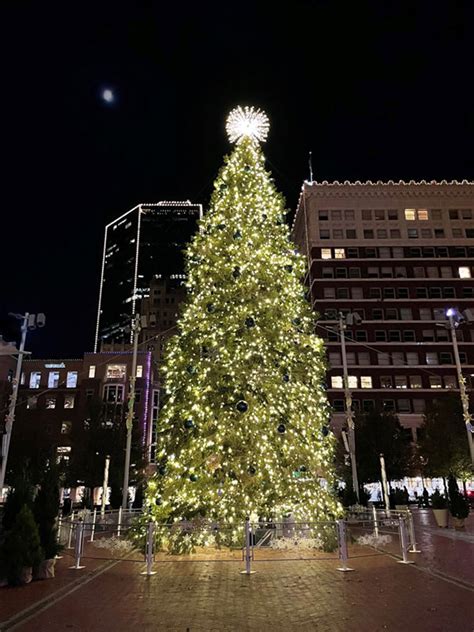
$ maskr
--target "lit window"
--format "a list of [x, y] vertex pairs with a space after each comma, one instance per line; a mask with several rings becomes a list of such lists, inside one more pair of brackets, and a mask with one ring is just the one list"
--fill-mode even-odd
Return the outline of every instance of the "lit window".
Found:
[[108, 364], [106, 371], [106, 379], [124, 379], [126, 374], [126, 365], [122, 364]]
[[409, 378], [410, 384], [410, 388], [414, 389], [416, 388], [417, 389], [422, 388], [422, 380], [421, 376], [417, 375], [410, 375]]
[[66, 409], [70, 409], [74, 408], [75, 400], [75, 396], [73, 395], [66, 395], [64, 399], [64, 408]]
[[22, 372], [21, 375], [20, 380], [20, 384], [23, 385], [25, 384], [25, 372]]
[[405, 209], [405, 219], [408, 220], [415, 220], [416, 218], [416, 213], [415, 209]]
[[66, 387], [69, 388], [76, 388], [77, 384], [78, 372], [76, 371], [69, 371], [68, 373], [67, 371], [67, 376]]
[[38, 400], [37, 396], [31, 396], [27, 398], [27, 409], [36, 409], [37, 405], [37, 400]]
[[45, 408], [48, 409], [55, 409], [56, 405], [56, 398], [54, 397], [47, 397], [45, 401]]
[[429, 376], [430, 388], [442, 388], [442, 381], [441, 376]]
[[321, 250], [321, 257], [323, 260], [326, 259], [331, 259], [332, 257], [331, 249], [329, 248], [324, 248], [322, 249]]
[[459, 267], [458, 269], [459, 277], [462, 278], [471, 278], [471, 271], [469, 267]]
[[392, 388], [393, 385], [392, 378], [391, 376], [381, 376], [380, 379], [380, 384], [381, 388]]
[[345, 257], [345, 249], [343, 248], [335, 248], [335, 258], [338, 259], [344, 259]]
[[418, 209], [418, 220], [427, 220], [429, 219], [428, 210], [426, 209]]
[[407, 380], [406, 376], [402, 375], [396, 375], [395, 378], [395, 388], [398, 389], [406, 389], [407, 387]]
[[357, 389], [358, 385], [358, 381], [357, 376], [349, 375], [348, 378], [348, 385], [350, 389]]
[[66, 462], [70, 461], [70, 457], [71, 447], [69, 446], [61, 446], [57, 447], [57, 463]]
[[141, 378], [143, 375], [143, 366], [141, 365], [137, 365], [136, 372], [136, 376], [137, 378]]
[[41, 376], [41, 372], [31, 372], [30, 376], [29, 387], [29, 388], [34, 389], [39, 389], [40, 387]]
[[343, 388], [343, 380], [341, 376], [332, 376], [331, 379], [331, 387], [334, 388]]
[[426, 364], [433, 365], [437, 365], [438, 363], [438, 354], [435, 352], [427, 352], [426, 355]]
[[72, 422], [68, 421], [64, 421], [66, 422], [62, 422], [61, 427], [61, 434], [70, 434], [72, 427]]
[[60, 376], [59, 371], [51, 371], [49, 372], [48, 381], [48, 388], [58, 388], [59, 384], [59, 378]]
[[446, 375], [444, 378], [444, 384], [445, 388], [450, 389], [457, 389], [457, 381], [455, 376], [453, 375]]
[[123, 402], [123, 394], [124, 390], [122, 385], [107, 385], [104, 390], [104, 400], [109, 403], [119, 403]]
[[361, 388], [366, 388], [364, 389], [372, 388], [372, 377], [370, 376], [361, 376], [360, 380], [361, 384]]
[[88, 377], [90, 378], [94, 378], [95, 376], [96, 371], [96, 367], [95, 365], [91, 365], [89, 366], [89, 370]]

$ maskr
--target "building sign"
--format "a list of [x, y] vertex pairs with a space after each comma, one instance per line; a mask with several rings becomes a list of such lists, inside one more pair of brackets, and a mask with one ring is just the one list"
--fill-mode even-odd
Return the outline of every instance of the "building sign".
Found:
[[65, 368], [65, 363], [61, 362], [62, 363], [47, 363], [44, 365], [46, 369], [47, 368]]

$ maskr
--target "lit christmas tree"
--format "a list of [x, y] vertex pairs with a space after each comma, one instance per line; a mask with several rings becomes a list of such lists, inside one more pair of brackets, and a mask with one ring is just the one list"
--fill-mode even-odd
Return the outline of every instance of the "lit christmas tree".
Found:
[[209, 210], [187, 252], [187, 297], [178, 326], [178, 334], [170, 340], [164, 366], [165, 398], [158, 427], [156, 476], [149, 483], [147, 504], [157, 521], [204, 520], [234, 527], [234, 538], [240, 537], [244, 517], [273, 519], [290, 512], [296, 521], [326, 520], [339, 514], [340, 508], [332, 493], [334, 440], [328, 429], [329, 410], [324, 389], [324, 354], [322, 341], [314, 335], [314, 316], [306, 299], [303, 283], [305, 260], [294, 250], [284, 218], [284, 202], [265, 167], [259, 141], [264, 141], [269, 127], [265, 113], [249, 108], [235, 108], [228, 117], [227, 130], [235, 148], [218, 175]]

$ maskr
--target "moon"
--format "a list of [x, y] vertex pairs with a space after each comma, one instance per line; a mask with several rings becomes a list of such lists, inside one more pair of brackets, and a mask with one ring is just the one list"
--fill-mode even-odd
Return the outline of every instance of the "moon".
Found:
[[109, 88], [104, 88], [101, 93], [101, 97], [104, 102], [108, 104], [112, 104], [115, 100], [115, 96], [113, 91]]

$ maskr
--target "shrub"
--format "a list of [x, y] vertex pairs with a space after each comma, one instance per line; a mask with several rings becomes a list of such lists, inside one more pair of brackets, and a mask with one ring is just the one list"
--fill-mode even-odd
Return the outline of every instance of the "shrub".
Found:
[[35, 519], [39, 529], [40, 540], [46, 559], [53, 559], [62, 548], [57, 541], [57, 532], [56, 521], [59, 511], [60, 498], [59, 489], [59, 474], [55, 465], [51, 465], [44, 473], [40, 484], [40, 488], [34, 502], [33, 510]]
[[39, 565], [43, 558], [43, 552], [41, 548], [39, 533], [31, 509], [25, 504], [18, 513], [12, 527], [6, 534], [0, 550], [0, 564], [2, 572], [10, 585], [18, 585], [22, 583], [22, 575], [24, 567], [35, 567]]
[[450, 513], [454, 518], [463, 519], [467, 518], [470, 510], [468, 501], [459, 491], [455, 476], [450, 475], [448, 479], [449, 507]]
[[448, 507], [448, 503], [446, 497], [442, 494], [440, 493], [438, 489], [436, 489], [434, 493], [430, 496], [430, 501], [432, 509], [445, 509]]

